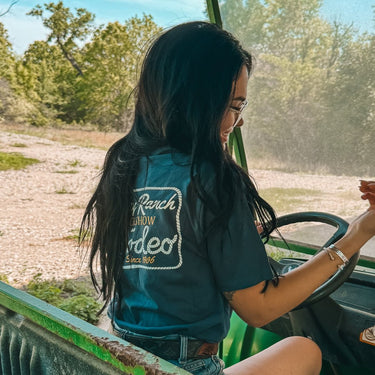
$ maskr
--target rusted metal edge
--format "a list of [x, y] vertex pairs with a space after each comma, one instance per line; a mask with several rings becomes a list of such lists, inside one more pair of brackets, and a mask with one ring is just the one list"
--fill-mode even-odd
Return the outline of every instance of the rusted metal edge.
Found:
[[138, 347], [82, 320], [43, 301], [24, 292], [14, 288], [0, 281], [0, 304], [10, 310], [21, 315], [60, 337], [70, 342], [83, 350], [92, 354], [98, 358], [129, 374], [137, 375], [150, 374], [189, 374], [189, 373], [158, 357]]

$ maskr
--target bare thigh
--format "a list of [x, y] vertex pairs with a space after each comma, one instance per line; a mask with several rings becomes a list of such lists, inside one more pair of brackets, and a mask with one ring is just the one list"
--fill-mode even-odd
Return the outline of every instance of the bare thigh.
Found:
[[314, 375], [319, 375], [321, 367], [321, 352], [318, 346], [312, 340], [302, 337], [289, 337], [279, 342], [257, 354], [238, 363], [224, 370], [224, 375]]

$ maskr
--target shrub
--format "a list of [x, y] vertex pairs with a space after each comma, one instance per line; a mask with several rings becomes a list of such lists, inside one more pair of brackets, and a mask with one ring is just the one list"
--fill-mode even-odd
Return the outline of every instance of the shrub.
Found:
[[98, 322], [99, 318], [97, 314], [101, 307], [100, 303], [99, 303], [92, 297], [83, 294], [79, 294], [65, 300], [61, 302], [58, 306], [59, 308], [72, 314], [90, 323], [94, 324]]
[[94, 289], [89, 281], [83, 280], [71, 280], [67, 279], [60, 282], [54, 279], [50, 280], [43, 280], [41, 273], [35, 275], [31, 281], [27, 284], [26, 289], [27, 292], [36, 297], [43, 300], [88, 322], [94, 324], [99, 321], [98, 312], [100, 311], [101, 305], [95, 298], [96, 294]]
[[34, 104], [27, 99], [21, 95], [17, 94], [11, 87], [8, 81], [4, 78], [0, 78], [0, 122], [4, 120], [10, 122], [23, 123], [27, 123], [34, 114], [35, 113], [39, 113], [37, 109]]
[[48, 303], [52, 304], [56, 306], [61, 302], [61, 296], [62, 290], [56, 280], [43, 280], [41, 273], [36, 274], [26, 287], [27, 292], [40, 299]]

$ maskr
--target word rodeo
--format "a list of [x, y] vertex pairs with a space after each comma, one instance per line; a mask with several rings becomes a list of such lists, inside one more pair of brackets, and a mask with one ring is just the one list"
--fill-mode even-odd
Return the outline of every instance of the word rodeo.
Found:
[[[145, 226], [143, 229], [142, 236], [138, 240], [130, 239], [128, 242], [128, 249], [130, 253], [141, 254], [148, 254], [152, 255], [162, 253], [168, 256], [172, 251], [173, 246], [177, 241], [178, 237], [176, 233], [172, 238], [165, 238], [161, 239], [155, 236], [148, 239], [147, 240], [147, 236], [149, 231], [149, 226]], [[135, 228], [130, 231], [135, 232]]]

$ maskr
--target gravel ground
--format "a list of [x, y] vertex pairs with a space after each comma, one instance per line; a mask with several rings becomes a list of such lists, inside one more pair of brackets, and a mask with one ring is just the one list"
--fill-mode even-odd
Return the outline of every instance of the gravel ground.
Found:
[[[79, 227], [84, 208], [98, 180], [98, 173], [104, 159], [105, 151], [66, 145], [35, 137], [0, 132], [0, 150], [4, 152], [21, 152], [24, 156], [39, 159], [40, 163], [32, 165], [21, 171], [12, 170], [0, 172], [0, 200], [2, 204], [0, 215], [0, 274], [5, 274], [12, 285], [21, 285], [27, 282], [37, 273], [42, 273], [44, 278], [74, 278], [87, 274], [86, 264], [79, 254], [76, 241], [65, 238], [75, 234]], [[28, 147], [13, 147], [17, 144], [22, 144]]]
[[[6, 274], [11, 285], [20, 286], [28, 282], [35, 274], [40, 273], [46, 278], [74, 278], [87, 275], [86, 261], [79, 254], [76, 242], [66, 237], [74, 235], [79, 227], [84, 208], [96, 185], [105, 154], [104, 150], [67, 145], [36, 137], [0, 131], [0, 152], [19, 152], [25, 156], [38, 159], [40, 163], [32, 165], [23, 170], [0, 171], [0, 201], [2, 205], [0, 213], [0, 274]], [[297, 174], [260, 170], [254, 170], [253, 174], [261, 190], [275, 187], [313, 189], [321, 191], [321, 194], [306, 198], [298, 210], [317, 210], [335, 213], [348, 219], [359, 213], [366, 207], [365, 202], [359, 200], [357, 190], [358, 178], [352, 177], [321, 176], [302, 174]], [[375, 246], [371, 246], [365, 253], [375, 255]]]

